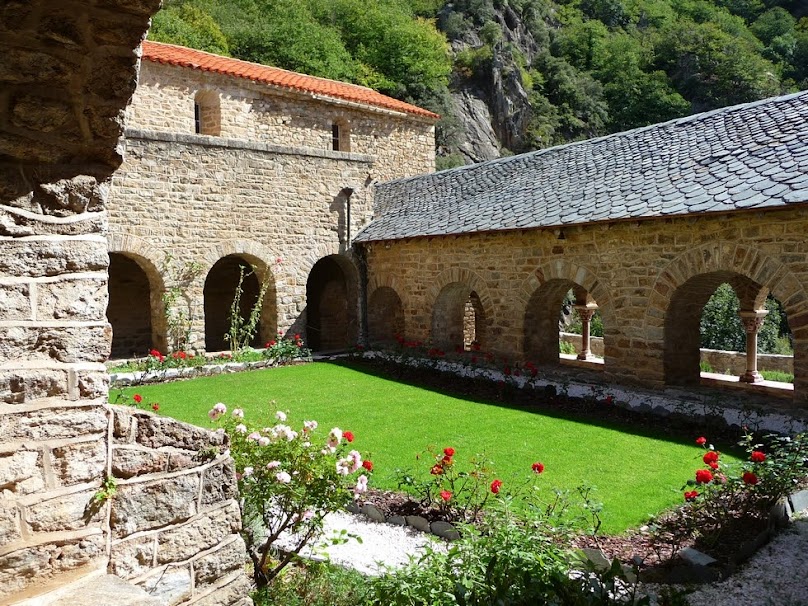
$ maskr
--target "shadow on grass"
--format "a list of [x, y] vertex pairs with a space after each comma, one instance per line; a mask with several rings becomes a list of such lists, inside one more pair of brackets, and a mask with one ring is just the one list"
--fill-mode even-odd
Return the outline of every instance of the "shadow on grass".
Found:
[[743, 434], [741, 429], [727, 426], [722, 419], [698, 420], [682, 413], [674, 413], [664, 417], [654, 413], [631, 410], [594, 398], [573, 398], [560, 393], [555, 387], [522, 388], [485, 379], [461, 377], [452, 373], [428, 368], [414, 368], [390, 362], [339, 359], [318, 362], [345, 368], [381, 379], [395, 382], [476, 403], [536, 414], [552, 418], [583, 423], [602, 428], [683, 445], [693, 445], [696, 438], [703, 435], [709, 436], [711, 442], [720, 443], [728, 454], [744, 457], [744, 452], [737, 444]]

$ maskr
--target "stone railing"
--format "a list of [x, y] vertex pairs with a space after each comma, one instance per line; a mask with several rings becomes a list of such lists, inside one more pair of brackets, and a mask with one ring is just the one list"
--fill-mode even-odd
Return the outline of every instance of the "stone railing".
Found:
[[[701, 361], [708, 363], [714, 372], [737, 376], [743, 375], [746, 370], [746, 352], [738, 352], [708, 349], [701, 349]], [[793, 356], [759, 353], [757, 357], [759, 370], [768, 371], [778, 371], [793, 374]], [[603, 337], [590, 337], [590, 348], [593, 354], [600, 357], [604, 355]], [[581, 347], [581, 335], [561, 332], [560, 340], [571, 343], [579, 352]]]
[[144, 411], [112, 406], [114, 417], [112, 436], [111, 475], [116, 486], [115, 493], [110, 499], [110, 518], [111, 546], [109, 571], [142, 587], [151, 595], [159, 597], [167, 604], [244, 605], [253, 603], [249, 600], [250, 582], [244, 571], [247, 558], [245, 545], [240, 535], [241, 519], [236, 497], [237, 488], [232, 458], [222, 453], [226, 439], [223, 433], [212, 432]]

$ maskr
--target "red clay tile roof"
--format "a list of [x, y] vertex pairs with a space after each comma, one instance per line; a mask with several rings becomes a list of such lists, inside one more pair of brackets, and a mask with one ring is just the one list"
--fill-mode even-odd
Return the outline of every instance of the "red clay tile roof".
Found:
[[261, 83], [302, 92], [316, 94], [361, 104], [374, 106], [428, 118], [437, 119], [438, 115], [413, 105], [392, 98], [365, 87], [292, 72], [278, 68], [220, 56], [180, 46], [150, 41], [143, 41], [143, 59], [159, 63], [197, 69], [242, 78]]

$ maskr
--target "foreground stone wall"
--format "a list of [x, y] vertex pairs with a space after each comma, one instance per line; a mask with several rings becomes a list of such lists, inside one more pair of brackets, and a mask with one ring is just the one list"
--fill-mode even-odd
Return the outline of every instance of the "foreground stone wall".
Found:
[[[400, 297], [406, 339], [436, 342], [445, 333], [442, 315], [433, 320], [433, 310], [442, 309], [446, 293], [456, 291], [465, 298], [473, 290], [479, 295], [487, 328], [483, 348], [505, 358], [519, 357], [537, 360], [527, 347], [530, 333], [545, 320], [549, 331], [556, 331], [562, 297], [570, 287], [582, 290], [599, 305], [604, 325], [605, 371], [610, 379], [659, 387], [667, 383], [665, 349], [682, 338], [698, 338], [697, 318], [688, 318], [689, 324], [668, 321], [688, 299], [707, 299], [717, 285], [727, 281], [767, 288], [783, 304], [794, 336], [795, 400], [804, 403], [808, 395], [808, 294], [803, 286], [808, 282], [808, 252], [804, 245], [804, 235], [808, 230], [808, 213], [803, 208], [693, 218], [646, 220], [564, 228], [564, 240], [551, 230], [517, 231], [460, 236], [421, 238], [365, 245], [369, 269], [368, 301], [373, 301], [376, 288], [391, 288]], [[695, 345], [694, 382], [698, 382], [698, 349]], [[548, 350], [557, 361], [557, 339]], [[741, 293], [749, 303], [750, 293]]]
[[135, 87], [138, 46], [159, 0], [121, 0], [114, 2], [53, 1], [5, 2], [0, 9], [0, 227], [0, 603], [37, 592], [87, 570], [106, 567], [108, 536], [104, 511], [92, 508], [92, 496], [100, 485], [107, 463], [107, 381], [103, 363], [107, 355], [111, 333], [105, 317], [107, 259], [104, 232], [106, 225], [105, 207], [109, 176], [121, 161], [117, 142], [122, 130], [122, 112]]
[[146, 412], [113, 406], [114, 420], [111, 471], [118, 490], [110, 502], [110, 531], [112, 536], [109, 571], [142, 587], [151, 595], [161, 598], [167, 604], [241, 605], [249, 603], [250, 582], [245, 572], [246, 548], [240, 535], [241, 517], [236, 499], [237, 488], [232, 458], [222, 454], [225, 438], [223, 434], [194, 427]]

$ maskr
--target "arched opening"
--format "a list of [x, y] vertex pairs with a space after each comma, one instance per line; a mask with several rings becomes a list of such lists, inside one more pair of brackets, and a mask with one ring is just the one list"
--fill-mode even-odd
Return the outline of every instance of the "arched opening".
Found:
[[[244, 275], [241, 286], [242, 291], [237, 312], [242, 320], [247, 322], [260, 297], [262, 281], [259, 276], [260, 264], [256, 261], [248, 260], [238, 255], [229, 255], [216, 262], [208, 273], [204, 287], [205, 345], [207, 351], [220, 351], [232, 348], [227, 337], [231, 327], [231, 309], [235, 299], [240, 277]], [[269, 280], [259, 315], [258, 325], [249, 345], [253, 347], [261, 347], [270, 334], [274, 334], [275, 288], [268, 273], [263, 279]]]
[[[664, 341], [664, 367], [666, 384], [691, 385], [700, 383], [702, 364], [702, 344], [727, 346], [745, 352], [743, 371], [740, 375], [741, 382], [755, 383], [762, 379], [757, 372], [758, 340], [767, 315], [766, 304], [768, 289], [746, 277], [730, 271], [717, 271], [694, 276], [676, 289], [671, 298], [665, 320]], [[715, 325], [720, 316], [722, 326]], [[731, 316], [736, 315], [740, 318], [737, 322]], [[708, 302], [712, 303], [705, 313]]]
[[593, 318], [598, 318], [597, 304], [589, 292], [579, 285], [564, 279], [552, 279], [544, 283], [534, 291], [529, 300], [525, 311], [524, 328], [524, 354], [526, 359], [544, 364], [553, 364], [558, 362], [562, 353], [560, 334], [576, 321], [580, 324], [580, 339], [570, 346], [569, 354], [582, 361], [593, 361], [598, 358], [592, 352], [591, 340]]
[[370, 296], [368, 302], [368, 335], [371, 346], [383, 347], [394, 345], [396, 341], [396, 335], [404, 335], [404, 315], [402, 301], [394, 289], [389, 287], [378, 287]]
[[447, 351], [453, 351], [457, 349], [484, 349], [486, 341], [487, 322], [480, 298], [476, 292], [470, 289], [467, 284], [460, 282], [455, 282], [445, 286], [440, 292], [434, 305], [432, 319], [432, 345]]
[[731, 283], [726, 282], [719, 285], [703, 307], [700, 320], [700, 369], [704, 376], [727, 376], [744, 377], [748, 370], [747, 353], [752, 344], [747, 344], [748, 330], [757, 330], [755, 358], [757, 375], [751, 374], [745, 378], [752, 382], [769, 381], [792, 383], [794, 374], [793, 357], [793, 338], [785, 311], [781, 303], [770, 294], [764, 298], [762, 309], [744, 309]]
[[331, 126], [331, 147], [332, 151], [350, 152], [351, 150], [350, 127], [348, 122], [343, 119], [336, 119]]
[[194, 117], [195, 133], [204, 135], [219, 136], [221, 133], [221, 107], [219, 95], [215, 91], [206, 90], [197, 92], [194, 102]]
[[306, 333], [308, 347], [314, 351], [338, 351], [346, 349], [358, 341], [358, 281], [355, 269], [349, 261], [337, 255], [332, 255], [321, 259], [312, 268], [307, 283], [307, 298]]
[[113, 333], [110, 358], [130, 358], [146, 355], [151, 348], [160, 348], [153, 335], [152, 313], [152, 289], [147, 272], [133, 259], [121, 253], [110, 253], [109, 278], [108, 284], [109, 298], [107, 309], [107, 318], [112, 327]]

